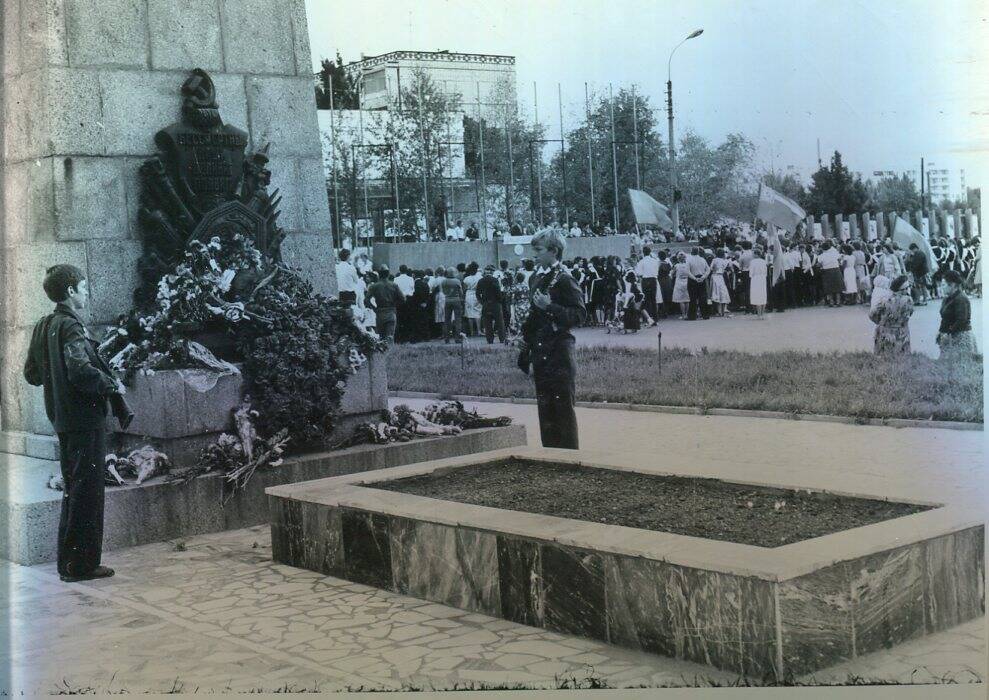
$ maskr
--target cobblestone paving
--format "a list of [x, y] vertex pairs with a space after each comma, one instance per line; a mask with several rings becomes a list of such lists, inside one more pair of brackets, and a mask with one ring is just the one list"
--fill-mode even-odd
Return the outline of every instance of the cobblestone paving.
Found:
[[[119, 572], [113, 579], [72, 585], [59, 583], [52, 564], [28, 568], [0, 562], [0, 691], [55, 692], [61, 689], [215, 691], [414, 686], [442, 688], [472, 682], [553, 687], [556, 676], [598, 677], [618, 687], [730, 683], [737, 680], [733, 674], [486, 617], [272, 563], [267, 526], [188, 539], [183, 549], [166, 542], [108, 553], [104, 560]], [[839, 476], [844, 489], [881, 489], [881, 493], [984, 500], [984, 433], [920, 429], [902, 429], [725, 417], [705, 417], [578, 409], [582, 445], [592, 449], [621, 451], [672, 464], [682, 473], [710, 473], [833, 484]], [[802, 680], [838, 684], [853, 675], [878, 680], [927, 683], [946, 678], [966, 684], [986, 677], [985, 618], [827, 669]], [[480, 404], [482, 413], [509, 416], [527, 426], [531, 443], [538, 444], [534, 405]]]

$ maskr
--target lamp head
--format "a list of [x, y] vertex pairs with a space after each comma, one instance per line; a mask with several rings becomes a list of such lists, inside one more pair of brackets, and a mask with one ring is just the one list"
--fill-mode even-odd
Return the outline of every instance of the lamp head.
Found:
[[703, 33], [704, 29], [698, 29], [691, 33], [687, 38], [690, 39], [695, 38], [699, 36]]

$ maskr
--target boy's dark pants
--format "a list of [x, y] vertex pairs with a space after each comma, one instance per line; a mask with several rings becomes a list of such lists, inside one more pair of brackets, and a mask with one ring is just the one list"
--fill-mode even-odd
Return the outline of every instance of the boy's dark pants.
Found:
[[575, 386], [576, 368], [573, 338], [558, 343], [552, 353], [542, 362], [534, 361], [533, 370], [541, 437], [543, 447], [579, 449], [577, 420], [575, 412]]
[[64, 484], [57, 544], [58, 548], [57, 569], [61, 576], [76, 576], [85, 574], [100, 566], [102, 549], [104, 514], [104, 468], [106, 455], [105, 432], [102, 428], [97, 430], [62, 432], [58, 433], [61, 468]]

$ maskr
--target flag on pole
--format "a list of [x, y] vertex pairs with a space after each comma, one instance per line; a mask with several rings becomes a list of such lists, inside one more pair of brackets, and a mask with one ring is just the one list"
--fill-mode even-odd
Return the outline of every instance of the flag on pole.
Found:
[[771, 223], [792, 233], [796, 231], [797, 225], [808, 216], [803, 209], [795, 202], [765, 185], [760, 185], [757, 218], [767, 223]]
[[784, 273], [784, 265], [782, 245], [780, 240], [779, 233], [774, 224], [770, 222], [769, 227], [769, 241], [772, 246], [773, 252], [772, 279], [772, 285], [775, 286]]
[[628, 192], [633, 211], [637, 224], [652, 224], [657, 225], [666, 230], [673, 231], [673, 223], [669, 215], [669, 209], [664, 205], [660, 203], [643, 191], [629, 188]]
[[927, 238], [915, 228], [902, 218], [897, 215], [892, 234], [892, 239], [901, 249], [905, 251], [909, 250], [910, 244], [915, 243], [920, 250], [924, 252], [928, 260], [929, 270], [932, 274], [938, 270], [938, 265], [935, 256]]

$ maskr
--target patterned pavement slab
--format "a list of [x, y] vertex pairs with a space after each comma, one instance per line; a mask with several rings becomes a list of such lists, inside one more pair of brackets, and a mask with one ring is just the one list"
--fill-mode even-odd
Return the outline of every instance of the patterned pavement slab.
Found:
[[[687, 686], [737, 683], [734, 674], [503, 621], [273, 563], [267, 526], [156, 544], [107, 553], [105, 562], [119, 571], [113, 579], [75, 584], [59, 583], [53, 564], [27, 568], [0, 561], [0, 692], [50, 693], [65, 690], [188, 692], [296, 689], [395, 688], [406, 686], [441, 689], [473, 683], [555, 687], [559, 679], [597, 677], [613, 687]], [[984, 499], [977, 471], [984, 462], [982, 433], [920, 429], [901, 429], [724, 417], [705, 417], [578, 409], [582, 443], [657, 458], [657, 436], [679, 436], [662, 442], [664, 459], [674, 461], [685, 472], [718, 467], [734, 477], [842, 478], [844, 488], [894, 489], [898, 492]], [[985, 618], [850, 661], [799, 680], [820, 683], [844, 683], [852, 676], [900, 683], [979, 682], [986, 677]], [[527, 426], [531, 442], [538, 441], [534, 406], [482, 404], [479, 410], [490, 415], [507, 414]]]

